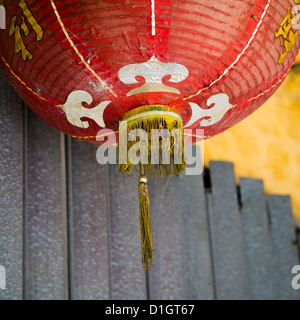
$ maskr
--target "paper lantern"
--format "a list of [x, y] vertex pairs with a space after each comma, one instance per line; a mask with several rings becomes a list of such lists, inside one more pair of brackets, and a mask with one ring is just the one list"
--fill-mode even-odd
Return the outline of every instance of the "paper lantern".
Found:
[[[148, 136], [143, 140], [149, 140], [153, 129], [177, 130], [170, 142], [171, 164], [141, 165], [140, 192], [143, 263], [147, 270], [152, 260], [149, 208], [149, 201], [147, 193], [147, 176], [177, 174], [185, 167], [183, 141], [183, 129], [204, 129], [204, 137], [193, 133], [185, 136], [185, 143], [192, 143], [194, 138], [207, 138], [226, 130], [252, 113], [272, 95], [287, 75], [298, 52], [300, 43], [298, 35], [299, 0], [279, 0], [220, 1], [202, 0], [195, 1], [175, 0], [23, 0], [16, 1], [0, 0], [0, 8], [5, 8], [6, 24], [1, 13], [2, 24], [0, 32], [0, 65], [20, 96], [37, 114], [51, 125], [74, 138], [100, 144], [103, 136], [100, 130], [105, 128], [116, 134], [117, 140], [123, 129], [126, 141], [131, 130], [143, 129]], [[124, 163], [120, 165], [121, 172], [130, 172], [135, 165], [127, 155]], [[141, 147], [138, 155], [149, 154], [150, 143], [143, 152]], [[177, 164], [173, 157], [179, 152], [182, 163]], [[157, 146], [159, 160], [162, 147], [160, 137]], [[118, 128], [122, 119], [128, 126]], [[120, 137], [119, 148], [124, 144]], [[150, 163], [152, 158], [146, 156]], [[126, 150], [134, 144], [130, 143]]]

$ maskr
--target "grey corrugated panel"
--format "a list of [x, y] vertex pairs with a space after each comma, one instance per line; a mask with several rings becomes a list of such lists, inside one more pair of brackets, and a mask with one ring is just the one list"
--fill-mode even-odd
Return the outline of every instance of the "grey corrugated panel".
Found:
[[71, 299], [91, 300], [100, 299], [110, 299], [109, 280], [108, 232], [107, 215], [107, 182], [108, 166], [102, 166], [97, 163], [96, 158], [96, 146], [85, 142], [76, 141], [72, 139], [67, 139], [70, 145], [69, 154], [69, 206], [70, 228], [70, 285], [71, 291], [70, 295]]
[[180, 259], [185, 266], [187, 281], [188, 279], [187, 294], [186, 298], [190, 300], [210, 300], [214, 299], [213, 281], [212, 272], [212, 264], [210, 252], [210, 246], [208, 224], [208, 217], [203, 179], [203, 175], [197, 176], [187, 176], [183, 173], [180, 177], [179, 187], [180, 207], [182, 221], [184, 232], [184, 256]]
[[271, 229], [269, 225], [266, 202], [263, 183], [261, 180], [253, 179], [247, 179], [244, 178], [240, 179], [242, 203], [243, 207], [242, 212], [247, 262], [249, 279], [250, 294], [250, 298], [254, 300], [266, 300], [275, 299], [277, 295], [277, 288], [275, 278], [275, 268]]
[[138, 184], [138, 178], [135, 174], [131, 177], [120, 174], [117, 165], [109, 165], [109, 190], [110, 236], [110, 242], [111, 280], [112, 299], [132, 300], [146, 299], [146, 279], [141, 260], [141, 247], [140, 240], [139, 217]]
[[6, 270], [6, 290], [0, 289], [0, 299], [22, 299], [23, 295], [23, 192], [23, 104], [0, 70], [0, 136], [1, 134], [0, 143], [0, 263]]
[[300, 299], [300, 291], [292, 288], [291, 282], [294, 275], [292, 275], [291, 271], [294, 265], [298, 265], [299, 263], [297, 248], [295, 244], [296, 237], [291, 205], [290, 198], [289, 196], [284, 196], [268, 195], [269, 207], [271, 217], [272, 235], [275, 252], [276, 264], [275, 272], [276, 270], [276, 277], [278, 288], [278, 300]]
[[233, 164], [228, 162], [219, 162], [211, 161], [210, 168], [212, 187], [210, 218], [211, 237], [212, 241], [213, 257], [215, 281], [217, 299], [226, 299], [230, 300], [249, 299], [249, 290], [245, 251], [244, 239], [241, 215], [239, 211], [235, 179], [234, 176]]
[[171, 299], [176, 300], [187, 299], [188, 295], [188, 281], [186, 265], [183, 261], [185, 258], [184, 235], [184, 228], [180, 211], [179, 186], [179, 178], [175, 176], [158, 179], [149, 183], [151, 210], [152, 230], [154, 257], [154, 263], [149, 275], [149, 285], [150, 299], [155, 300], [167, 300]]
[[25, 299], [63, 299], [67, 298], [67, 248], [66, 207], [64, 138], [63, 134], [52, 128], [28, 109], [27, 130], [27, 145], [26, 149], [27, 159], [26, 199], [25, 216], [26, 247], [25, 280]]

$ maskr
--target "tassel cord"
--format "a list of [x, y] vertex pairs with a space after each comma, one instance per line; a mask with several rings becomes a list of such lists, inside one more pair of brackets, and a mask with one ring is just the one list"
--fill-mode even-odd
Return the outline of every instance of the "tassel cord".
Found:
[[139, 193], [139, 197], [140, 219], [140, 230], [141, 236], [142, 258], [142, 263], [145, 270], [148, 271], [153, 263], [153, 255], [152, 240], [151, 231], [150, 208], [150, 203], [147, 184], [147, 177], [142, 174], [139, 178], [139, 187], [138, 185]]

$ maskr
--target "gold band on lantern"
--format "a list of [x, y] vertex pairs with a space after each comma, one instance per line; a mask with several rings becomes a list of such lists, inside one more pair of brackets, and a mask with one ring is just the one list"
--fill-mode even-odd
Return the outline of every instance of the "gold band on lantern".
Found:
[[[147, 106], [143, 106], [132, 109], [125, 113], [122, 118], [122, 121], [126, 121], [127, 125], [134, 121], [138, 121], [142, 119], [153, 118], [157, 117], [168, 118], [173, 118], [178, 120], [182, 122], [181, 116], [180, 115], [178, 111], [174, 108], [169, 106], [163, 105], [149, 105]], [[119, 129], [120, 131], [122, 128], [122, 124]]]

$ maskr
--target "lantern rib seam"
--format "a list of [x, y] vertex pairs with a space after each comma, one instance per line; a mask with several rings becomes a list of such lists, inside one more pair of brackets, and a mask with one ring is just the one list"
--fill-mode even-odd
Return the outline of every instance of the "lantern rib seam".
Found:
[[79, 51], [70, 37], [58, 12], [58, 11], [54, 2], [54, 0], [50, 0], [55, 14], [58, 21], [60, 25], [62, 30], [71, 46], [74, 50], [77, 55], [85, 66], [97, 79], [102, 85], [107, 90], [116, 97], [118, 96], [105, 82], [105, 81], [101, 79], [101, 78], [89, 65], [85, 60], [81, 53]]
[[242, 51], [237, 57], [234, 61], [217, 79], [213, 81], [206, 87], [201, 89], [195, 94], [185, 98], [182, 100], [187, 100], [197, 96], [203, 91], [208, 89], [215, 84], [221, 80], [230, 70], [234, 68], [234, 66], [238, 63], [250, 46], [254, 39], [267, 13], [268, 9], [270, 6], [272, 0], [268, 0], [268, 2], [261, 16], [260, 20], [257, 25], [251, 37]]
[[46, 99], [40, 96], [37, 92], [33, 91], [33, 89], [29, 87], [28, 86], [17, 74], [15, 74], [11, 67], [7, 62], [4, 57], [0, 54], [0, 56], [2, 60], [13, 76], [15, 78], [22, 84], [24, 85], [27, 90], [28, 90], [33, 94], [37, 96], [40, 100], [47, 101]]

